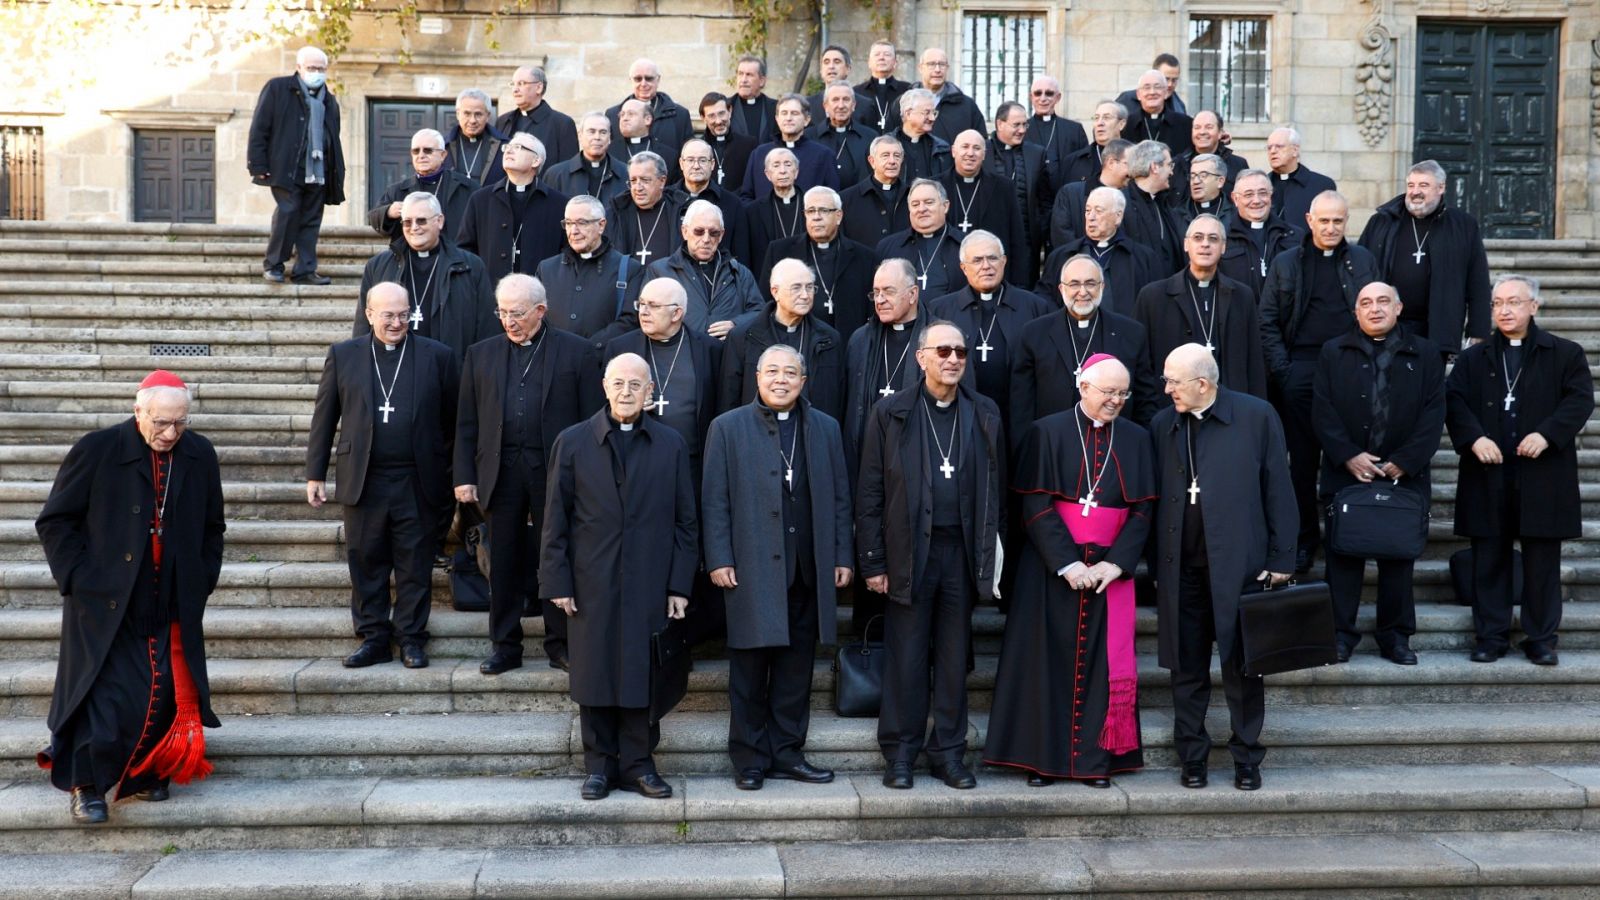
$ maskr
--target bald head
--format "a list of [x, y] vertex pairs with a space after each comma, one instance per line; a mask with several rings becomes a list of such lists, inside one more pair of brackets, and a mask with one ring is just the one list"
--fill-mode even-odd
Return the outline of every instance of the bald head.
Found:
[[959, 133], [951, 145], [951, 151], [953, 166], [957, 174], [964, 178], [974, 178], [980, 173], [985, 156], [985, 136], [978, 131], [969, 129]]

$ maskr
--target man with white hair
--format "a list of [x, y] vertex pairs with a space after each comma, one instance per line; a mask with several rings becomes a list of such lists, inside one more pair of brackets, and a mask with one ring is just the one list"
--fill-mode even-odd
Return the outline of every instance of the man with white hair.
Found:
[[1247, 286], [1255, 297], [1261, 297], [1272, 260], [1283, 252], [1299, 245], [1304, 233], [1304, 224], [1287, 222], [1272, 211], [1273, 181], [1268, 172], [1260, 169], [1246, 169], [1238, 175], [1231, 193], [1232, 213], [1225, 218], [1227, 247], [1220, 265], [1221, 273]]
[[181, 378], [158, 369], [139, 384], [131, 419], [81, 437], [69, 450], [35, 525], [51, 572], [64, 601], [60, 644], [48, 721], [51, 746], [38, 757], [56, 788], [70, 792], [69, 810], [75, 822], [86, 825], [108, 821], [107, 793], [154, 802], [168, 799], [168, 780], [183, 784], [210, 774], [202, 728], [221, 725], [211, 708], [202, 623], [208, 596], [216, 586], [223, 558], [224, 504], [217, 454], [209, 440], [189, 429], [190, 394]]
[[[1054, 197], [1048, 225], [1053, 250], [1075, 243], [1085, 234], [1084, 226], [1085, 206], [1089, 193], [1101, 187], [1111, 188], [1120, 193], [1129, 181], [1128, 154], [1135, 145], [1120, 138], [1114, 138], [1100, 149], [1100, 170], [1094, 179], [1069, 181], [1058, 189]], [[1119, 205], [1118, 225], [1127, 202], [1124, 196], [1124, 202]]]
[[[746, 201], [741, 209], [739, 228], [729, 243], [738, 259], [751, 269], [760, 267], [767, 249], [773, 242], [804, 233], [803, 190], [798, 182], [800, 168], [797, 154], [785, 147], [767, 148], [771, 151], [763, 154], [763, 181], [769, 189], [759, 198]], [[747, 174], [745, 185], [749, 187], [751, 176]]]
[[839, 188], [849, 188], [868, 176], [867, 158], [870, 145], [877, 133], [857, 119], [858, 104], [860, 97], [848, 82], [841, 80], [830, 83], [821, 95], [820, 110], [813, 109], [809, 137], [828, 149], [833, 158]]
[[893, 133], [900, 141], [905, 153], [903, 172], [907, 180], [918, 178], [938, 178], [951, 168], [950, 143], [933, 132], [939, 114], [934, 93], [924, 88], [912, 88], [899, 97], [900, 127]]
[[[637, 99], [648, 106], [650, 115], [649, 135], [677, 148], [693, 135], [690, 113], [660, 89], [662, 74], [658, 65], [649, 59], [639, 58], [632, 63], [629, 70], [632, 89], [629, 99]], [[611, 122], [614, 135], [622, 131], [618, 126], [620, 109], [624, 105], [620, 102], [605, 112]]]
[[451, 166], [444, 136], [434, 128], [421, 129], [413, 135], [410, 146], [411, 174], [388, 186], [368, 214], [368, 222], [375, 231], [392, 239], [399, 237], [402, 231], [401, 208], [403, 199], [410, 194], [421, 191], [434, 195], [443, 209], [445, 234], [453, 235], [462, 223], [470, 196], [479, 186], [462, 170]]
[[1033, 79], [1028, 99], [1031, 111], [1026, 123], [1025, 142], [1044, 148], [1045, 162], [1053, 184], [1061, 185], [1062, 161], [1088, 146], [1088, 135], [1082, 124], [1059, 114], [1058, 106], [1065, 99], [1059, 80], [1048, 74], [1041, 74]]
[[[553, 108], [545, 99], [548, 84], [545, 70], [539, 66], [522, 66], [514, 71], [510, 84], [513, 108], [504, 113], [495, 124], [499, 132], [507, 137], [520, 132], [534, 136], [546, 147], [552, 162], [564, 161], [577, 153], [578, 144], [575, 124], [571, 117]], [[485, 187], [494, 181], [484, 181]]]
[[905, 152], [900, 140], [892, 135], [880, 135], [871, 142], [867, 161], [869, 174], [857, 184], [840, 192], [844, 210], [843, 234], [869, 247], [874, 247], [885, 237], [910, 225], [906, 199], [911, 179], [903, 177]]
[[877, 40], [870, 45], [868, 57], [869, 77], [856, 86], [857, 93], [865, 97], [871, 108], [863, 108], [863, 120], [879, 134], [892, 134], [899, 128], [901, 113], [899, 98], [913, 85], [894, 76], [898, 64], [897, 49], [891, 41]]
[[1192, 150], [1191, 128], [1193, 123], [1190, 117], [1174, 108], [1169, 99], [1172, 94], [1166, 76], [1158, 69], [1152, 68], [1140, 76], [1135, 91], [1138, 108], [1129, 110], [1130, 116], [1124, 126], [1122, 137], [1135, 142], [1153, 140], [1164, 143], [1174, 157]]
[[[477, 88], [467, 88], [458, 94], [455, 105], [456, 124], [446, 135], [447, 164], [463, 173], [480, 187], [488, 185], [505, 178], [500, 159], [502, 146], [507, 136], [491, 124], [491, 99], [485, 91]], [[576, 153], [575, 128], [572, 147]]]
[[680, 245], [669, 257], [649, 264], [646, 279], [669, 278], [678, 281], [689, 299], [684, 321], [688, 328], [724, 340], [739, 321], [758, 312], [762, 306], [762, 296], [749, 269], [731, 255], [723, 245], [726, 232], [721, 210], [710, 201], [696, 200], [688, 206], [679, 229]]
[[278, 285], [285, 282], [284, 267], [293, 253], [295, 265], [288, 279], [298, 284], [327, 285], [331, 280], [317, 273], [316, 247], [325, 206], [343, 204], [345, 167], [340, 136], [340, 107], [325, 83], [329, 63], [325, 52], [307, 45], [296, 53], [296, 73], [270, 79], [261, 91], [250, 126], [247, 148], [247, 167], [253, 183], [272, 188], [275, 207], [263, 265], [263, 278]]
[[1435, 160], [1423, 160], [1409, 168], [1404, 193], [1379, 206], [1362, 231], [1359, 243], [1375, 256], [1383, 280], [1395, 286], [1403, 304], [1401, 320], [1413, 333], [1432, 338], [1445, 354], [1453, 356], [1460, 346], [1463, 330], [1468, 344], [1482, 341], [1490, 334], [1489, 281], [1485, 249], [1477, 220], [1466, 211], [1444, 204], [1448, 174]]
[[1035, 291], [1042, 296], [1052, 297], [1057, 295], [1059, 284], [1057, 277], [1068, 260], [1075, 256], [1084, 255], [1093, 259], [1102, 270], [1101, 281], [1105, 308], [1124, 316], [1132, 316], [1137, 295], [1147, 285], [1162, 278], [1161, 263], [1148, 247], [1130, 240], [1122, 228], [1126, 199], [1122, 191], [1107, 187], [1098, 187], [1090, 192], [1084, 205], [1084, 234], [1052, 250]]
[[[1117, 101], [1105, 100], [1096, 105], [1090, 119], [1092, 140], [1085, 147], [1063, 158], [1056, 184], [1064, 185], [1079, 182], [1093, 182], [1105, 170], [1104, 155], [1113, 140], [1122, 140], [1123, 128], [1129, 118], [1129, 109]], [[1128, 140], [1129, 145], [1137, 142]]]
[[511, 273], [531, 274], [540, 261], [557, 252], [562, 245], [562, 234], [558, 222], [568, 197], [536, 177], [546, 161], [545, 148], [538, 138], [523, 132], [510, 137], [505, 144], [502, 163], [506, 176], [503, 180], [473, 192], [455, 239], [464, 248], [482, 258], [494, 282]]
[[762, 282], [771, 283], [770, 274], [778, 260], [797, 259], [809, 265], [816, 277], [818, 290], [812, 314], [835, 328], [845, 340], [867, 321], [870, 305], [871, 281], [879, 260], [873, 249], [844, 235], [842, 231], [843, 211], [839, 193], [827, 187], [814, 187], [804, 194], [805, 233], [773, 242], [768, 246], [760, 278]]
[[542, 261], [534, 275], [545, 286], [549, 302], [547, 321], [551, 326], [575, 333], [601, 344], [623, 331], [636, 327], [634, 304], [644, 280], [644, 271], [633, 258], [624, 256], [612, 247], [605, 235], [606, 226], [605, 207], [596, 197], [581, 195], [568, 200], [561, 224], [567, 239], [560, 252]]
[[1273, 188], [1272, 207], [1274, 212], [1290, 223], [1299, 224], [1310, 211], [1312, 201], [1322, 192], [1338, 190], [1332, 178], [1312, 170], [1301, 163], [1301, 134], [1293, 127], [1280, 127], [1269, 134], [1266, 146], [1269, 164], [1273, 175]]

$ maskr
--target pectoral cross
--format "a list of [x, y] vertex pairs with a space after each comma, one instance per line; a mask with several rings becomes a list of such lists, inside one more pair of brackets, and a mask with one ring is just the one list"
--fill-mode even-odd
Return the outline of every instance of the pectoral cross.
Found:
[[831, 294], [825, 301], [825, 308], [830, 317], [834, 312], [834, 306], [831, 299]]
[[414, 308], [409, 319], [411, 327], [414, 329], [420, 326], [423, 320], [422, 310], [420, 306]]
[[886, 118], [881, 115], [877, 122], [877, 127], [880, 132], [886, 130]]
[[926, 271], [925, 271], [919, 275], [917, 279], [921, 290], [926, 291], [927, 287], [927, 279], [928, 275]]
[[958, 224], [958, 228], [964, 232], [969, 231], [972, 227], [970, 222], [964, 214], [963, 220]]
[[1201, 491], [1198, 485], [1197, 478], [1192, 478], [1190, 487], [1187, 490], [1190, 505], [1197, 505], [1198, 501], [1198, 497]]
[[955, 470], [948, 458], [945, 458], [939, 468], [943, 475], [947, 480], [952, 478]]
[[1415, 264], [1420, 265], [1426, 254], [1419, 246], [1412, 255]]
[[980, 362], [988, 362], [988, 354], [990, 350], [994, 349], [992, 346], [988, 345], [986, 340], [975, 348], [980, 354]]
[[1263, 255], [1260, 261], [1260, 269], [1262, 277], [1266, 277], [1268, 268], [1267, 263]]
[[793, 475], [794, 471], [792, 467], [786, 467], [784, 479], [785, 477], [786, 486], [789, 490], [793, 491]]
[[518, 260], [520, 256], [520, 248], [514, 242], [512, 249], [512, 270], [516, 272]]
[[723, 181], [725, 177], [723, 166], [719, 162], [716, 172], [718, 184], [720, 185]]
[[641, 268], [646, 265], [648, 256], [653, 255], [647, 248], [642, 248], [641, 250], [632, 255], [639, 256]]
[[1081, 505], [1081, 516], [1087, 518], [1090, 514], [1092, 508], [1096, 508], [1101, 504], [1091, 496], [1089, 497], [1080, 497], [1077, 502]]
[[881, 396], [886, 397], [890, 396], [896, 392], [887, 382], [884, 387], [879, 392]]
[[1214, 348], [1213, 344], [1209, 340], [1204, 344], [1204, 349], [1208, 352], [1213, 352]]
[[658, 395], [652, 404], [655, 408], [655, 413], [658, 417], [664, 415], [665, 407], [669, 405], [670, 401], [665, 398], [664, 395]]
[[383, 405], [377, 408], [383, 415], [383, 423], [388, 425], [390, 418], [390, 413], [394, 411], [394, 408], [387, 399]]
[[1508, 412], [1511, 410], [1512, 406], [1516, 399], [1514, 393], [1508, 392], [1504, 399], [1503, 409]]

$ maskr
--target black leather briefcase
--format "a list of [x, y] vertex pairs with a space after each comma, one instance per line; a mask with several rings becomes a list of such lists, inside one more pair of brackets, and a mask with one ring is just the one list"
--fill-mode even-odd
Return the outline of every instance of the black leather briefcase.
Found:
[[[868, 620], [858, 641], [842, 645], [837, 649], [833, 666], [835, 677], [834, 707], [836, 714], [842, 717], [876, 717], [880, 711], [885, 651], [882, 636], [883, 617], [879, 615]], [[875, 641], [870, 638], [871, 628], [876, 623], [879, 627], [879, 639]]]
[[687, 693], [688, 677], [692, 667], [688, 630], [683, 619], [669, 619], [667, 625], [662, 631], [654, 633], [651, 638], [650, 702], [649, 723], [655, 725], [680, 702]]
[[1240, 626], [1245, 673], [1261, 676], [1333, 664], [1337, 661], [1334, 615], [1329, 589], [1325, 582], [1291, 583], [1274, 588], [1260, 581], [1245, 590], [1239, 598]]
[[1421, 556], [1426, 546], [1429, 515], [1429, 498], [1417, 491], [1384, 480], [1368, 483], [1358, 483], [1342, 489], [1335, 495], [1328, 511], [1328, 547], [1333, 552], [1357, 558], [1382, 560], [1399, 559], [1413, 560]]

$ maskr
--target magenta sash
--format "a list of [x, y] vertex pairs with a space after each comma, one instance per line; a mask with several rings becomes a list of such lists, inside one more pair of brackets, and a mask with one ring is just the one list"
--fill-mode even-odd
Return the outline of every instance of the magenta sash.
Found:
[[[1107, 614], [1106, 645], [1109, 679], [1109, 698], [1106, 718], [1098, 744], [1112, 753], [1126, 753], [1139, 749], [1139, 733], [1136, 725], [1137, 665], [1134, 644], [1135, 622], [1135, 593], [1132, 572], [1125, 572], [1105, 590]], [[1054, 501], [1054, 508], [1077, 543], [1110, 547], [1120, 532], [1129, 514], [1126, 508], [1090, 507], [1086, 516], [1082, 506], [1076, 502]]]

